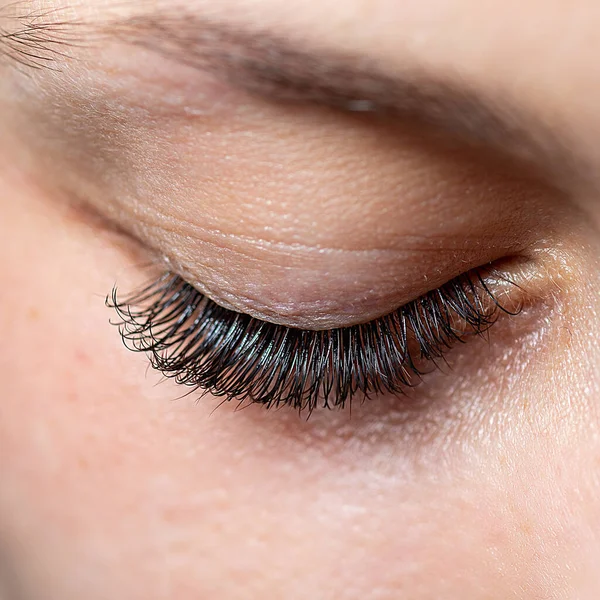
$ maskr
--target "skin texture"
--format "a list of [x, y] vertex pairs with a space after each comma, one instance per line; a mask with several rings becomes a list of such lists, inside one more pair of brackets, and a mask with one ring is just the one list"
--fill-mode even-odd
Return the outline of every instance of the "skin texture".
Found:
[[[210, 73], [175, 64], [158, 52], [100, 33], [94, 23], [128, 16], [155, 3], [83, 1], [73, 4], [27, 3], [27, 10], [68, 9], [57, 16], [76, 23], [85, 41], [54, 60], [57, 70], [16, 67], [15, 56], [0, 57], [0, 330], [5, 341], [0, 348], [0, 596], [1, 600], [230, 599], [596, 599], [600, 594], [600, 411], [600, 268], [599, 91], [596, 66], [600, 11], [594, 2], [444, 2], [222, 0], [216, 4], [195, 0], [185, 6], [204, 18], [275, 31], [307, 45], [366, 57], [395, 72], [418, 69], [455, 80], [537, 119], [549, 135], [541, 135], [531, 120], [531, 145], [464, 139], [435, 124], [262, 98]], [[380, 397], [342, 411], [316, 411], [308, 421], [292, 411], [222, 405], [210, 395], [201, 399], [149, 369], [146, 357], [125, 350], [103, 300], [115, 283], [127, 292], [165, 269], [163, 261], [220, 303], [272, 321], [315, 329], [366, 321], [415, 298], [463, 272], [498, 258], [528, 293], [506, 300], [524, 304], [521, 315], [501, 318], [484, 338], [471, 339], [447, 353], [448, 364], [402, 398]], [[14, 8], [0, 1], [2, 31], [15, 30]], [[177, 12], [175, 3], [162, 2], [163, 9]]]

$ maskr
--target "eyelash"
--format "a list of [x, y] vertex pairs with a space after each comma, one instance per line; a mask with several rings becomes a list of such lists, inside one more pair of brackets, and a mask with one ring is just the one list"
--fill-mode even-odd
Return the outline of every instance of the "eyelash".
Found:
[[[148, 353], [153, 367], [176, 382], [224, 399], [263, 404], [268, 408], [286, 405], [310, 412], [320, 406], [342, 408], [358, 395], [363, 399], [382, 393], [401, 394], [420, 381], [429, 366], [437, 367], [447, 350], [470, 335], [482, 335], [494, 324], [500, 312], [516, 315], [502, 307], [484, 279], [484, 269], [479, 269], [462, 275], [385, 316], [364, 324], [325, 331], [307, 331], [269, 323], [223, 308], [199, 292], [177, 275], [168, 273], [123, 300], [119, 300], [116, 286], [106, 300], [107, 306], [114, 308], [119, 316], [119, 330], [125, 344], [130, 350]], [[494, 276], [511, 284], [506, 278], [494, 271]]]

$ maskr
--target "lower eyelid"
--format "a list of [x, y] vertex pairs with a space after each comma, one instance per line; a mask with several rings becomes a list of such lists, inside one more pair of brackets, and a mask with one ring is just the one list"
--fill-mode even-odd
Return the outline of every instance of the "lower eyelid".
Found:
[[[286, 405], [310, 412], [320, 406], [341, 408], [355, 398], [387, 393], [401, 394], [409, 387], [416, 385], [424, 374], [456, 343], [488, 329], [502, 313], [517, 314], [526, 292], [498, 270], [490, 267], [483, 280], [483, 271], [466, 274], [381, 319], [361, 325], [326, 331], [307, 331], [271, 324], [222, 308], [198, 292], [176, 275], [167, 274], [134, 296], [120, 300], [115, 289], [107, 304], [116, 308], [121, 319], [120, 330], [126, 345], [131, 349], [148, 353], [154, 367], [177, 382], [237, 402], [258, 402], [268, 407]], [[524, 273], [525, 263], [517, 267]]]

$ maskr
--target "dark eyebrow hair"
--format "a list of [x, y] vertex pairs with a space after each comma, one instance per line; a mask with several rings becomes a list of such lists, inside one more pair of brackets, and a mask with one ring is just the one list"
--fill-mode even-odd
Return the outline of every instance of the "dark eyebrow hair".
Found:
[[[107, 23], [103, 28], [107, 35], [161, 54], [177, 62], [214, 74], [232, 85], [271, 101], [312, 103], [350, 111], [371, 111], [428, 124], [466, 142], [478, 145], [491, 145], [509, 153], [535, 162], [556, 159], [562, 148], [552, 131], [535, 117], [506, 98], [493, 98], [480, 90], [476, 90], [456, 74], [441, 78], [417, 64], [393, 71], [367, 56], [348, 54], [322, 44], [317, 47], [298, 36], [294, 39], [288, 30], [284, 35], [236, 23], [228, 23], [206, 20], [186, 7], [175, 11], [171, 9], [156, 10]], [[565, 156], [560, 156], [560, 164], [565, 167]]]
[[48, 69], [53, 70], [57, 68], [60, 60], [67, 57], [65, 50], [69, 47], [80, 45], [81, 39], [76, 35], [78, 22], [65, 18], [60, 9], [50, 10], [33, 10], [22, 0], [18, 0], [0, 7], [0, 59], [6, 58], [20, 67], [35, 69]]
[[[461, 79], [458, 72], [442, 77], [417, 64], [391, 70], [369, 56], [352, 54], [327, 46], [325, 39], [319, 46], [287, 31], [285, 35], [238, 22], [226, 22], [207, 19], [184, 5], [163, 5], [159, 2], [155, 7], [139, 9], [140, 13], [125, 17], [109, 17], [94, 23], [73, 23], [73, 28], [91, 39], [90, 45], [114, 40], [142, 47], [182, 64], [211, 73], [235, 87], [243, 89], [268, 101], [308, 103], [327, 106], [346, 111], [373, 112], [427, 124], [467, 143], [494, 147], [508, 154], [536, 163], [557, 164], [563, 169], [575, 165], [573, 153], [566, 151], [550, 125], [540, 120], [518, 103], [508, 98], [494, 97]], [[52, 62], [56, 60], [61, 47], [69, 42], [62, 38], [69, 31], [68, 24], [50, 19], [47, 23], [51, 41], [44, 46], [50, 50]], [[35, 23], [38, 27], [45, 20], [36, 17]]]

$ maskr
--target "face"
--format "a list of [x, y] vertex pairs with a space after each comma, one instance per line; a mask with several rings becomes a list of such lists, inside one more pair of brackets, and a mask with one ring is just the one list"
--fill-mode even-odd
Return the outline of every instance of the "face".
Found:
[[598, 72], [600, 9], [592, 1], [560, 2], [324, 0], [119, 1], [105, 0], [1, 2], [0, 7], [0, 327], [5, 341], [0, 350], [0, 596], [9, 600], [126, 598], [130, 600], [271, 598], [353, 600], [525, 598], [592, 599], [600, 596], [600, 411], [600, 199], [600, 82]]

